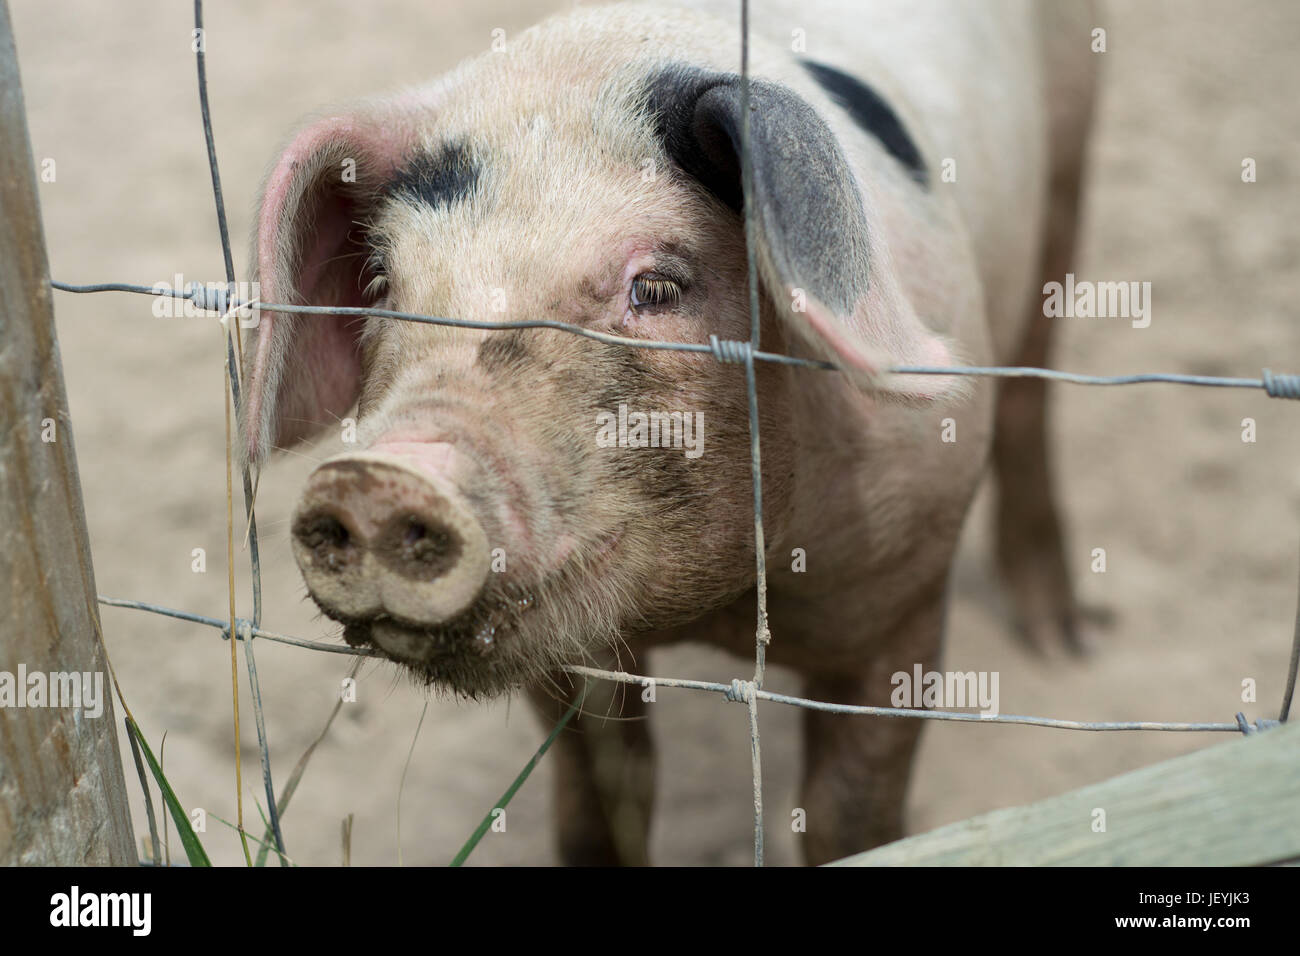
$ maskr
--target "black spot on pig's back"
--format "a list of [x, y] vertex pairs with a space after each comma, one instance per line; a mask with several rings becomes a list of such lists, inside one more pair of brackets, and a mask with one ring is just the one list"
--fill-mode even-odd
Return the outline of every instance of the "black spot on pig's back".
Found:
[[871, 88], [856, 78], [836, 68], [809, 60], [802, 60], [802, 64], [807, 71], [841, 108], [866, 132], [873, 135], [921, 186], [928, 186], [929, 176], [924, 160], [916, 144], [893, 109]]

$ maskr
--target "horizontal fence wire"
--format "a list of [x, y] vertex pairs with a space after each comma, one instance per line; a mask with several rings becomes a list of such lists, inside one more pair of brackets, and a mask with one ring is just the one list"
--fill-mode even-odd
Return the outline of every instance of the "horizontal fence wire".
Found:
[[[721, 340], [713, 335], [709, 344], [637, 339], [605, 333], [566, 322], [545, 319], [508, 321], [468, 320], [378, 308], [321, 306], [234, 300], [198, 292], [125, 283], [74, 284], [52, 280], [52, 288], [71, 293], [120, 292], [187, 299], [198, 309], [216, 315], [243, 308], [296, 314], [370, 317], [461, 328], [487, 330], [552, 329], [616, 346], [708, 354], [723, 362], [742, 362], [741, 353], [734, 348], [750, 343]], [[1088, 386], [1122, 386], [1140, 384], [1170, 384], [1191, 386], [1261, 390], [1278, 399], [1300, 399], [1300, 374], [1277, 373], [1265, 368], [1259, 378], [1210, 376], [1173, 373], [1143, 373], [1111, 376], [1083, 374], [1029, 366], [905, 366], [889, 366], [884, 373], [1003, 378], [1036, 378]], [[839, 372], [839, 367], [828, 361], [753, 350], [753, 361]]]
[[[998, 724], [1014, 724], [1065, 730], [1090, 731], [1237, 732], [1249, 733], [1274, 727], [1283, 721], [1262, 718], [1243, 726], [1243, 717], [1230, 722], [1120, 721], [1087, 721], [1023, 715], [995, 714], [842, 704], [777, 693], [755, 688], [754, 682], [735, 680], [729, 683], [633, 674], [623, 671], [611, 671], [580, 665], [566, 665], [560, 669], [576, 676], [602, 679], [619, 683], [720, 693], [729, 701], [748, 703], [750, 697], [815, 711], [851, 715]], [[238, 640], [247, 641], [254, 637], [314, 650], [387, 660], [383, 655], [369, 648], [355, 648], [296, 638], [252, 627], [249, 620], [237, 618], [235, 631]], [[140, 610], [218, 629], [225, 640], [229, 638], [229, 624], [225, 620], [146, 602], [98, 595], [100, 605]], [[1300, 635], [1300, 619], [1298, 615], [1296, 632]]]
[[[753, 769], [755, 865], [763, 864], [763, 828], [760, 743], [756, 706], [759, 700], [844, 715], [1023, 725], [1085, 731], [1258, 732], [1279, 722], [1260, 718], [1252, 726], [1241, 712], [1229, 723], [1189, 723], [1146, 721], [1076, 721], [1041, 717], [837, 704], [775, 693], [763, 689], [766, 647], [771, 639], [766, 616], [766, 577], [755, 361], [818, 370], [838, 370], [831, 362], [761, 351], [759, 347], [759, 301], [753, 216], [747, 200], [743, 212], [747, 251], [751, 335], [749, 341], [727, 341], [711, 335], [709, 344], [633, 339], [554, 320], [488, 321], [448, 318], [377, 308], [335, 307], [239, 300], [211, 121], [205, 69], [202, 0], [194, 0], [194, 14], [199, 97], [226, 282], [206, 285], [195, 282], [183, 289], [115, 282], [79, 285], [52, 280], [52, 288], [71, 293], [123, 292], [184, 299], [201, 312], [220, 314], [224, 320], [255, 309], [289, 313], [387, 319], [479, 330], [552, 329], [614, 346], [706, 354], [721, 362], [743, 365], [749, 406], [757, 584], [756, 654], [754, 680], [726, 683], [650, 677], [573, 665], [563, 668], [573, 675], [619, 682], [713, 692], [748, 706]], [[301, 639], [263, 629], [258, 537], [253, 504], [255, 485], [247, 465], [242, 474], [253, 586], [254, 618], [224, 620], [139, 601], [99, 597], [102, 605], [137, 609], [219, 629], [227, 640], [233, 637], [244, 643], [252, 688], [263, 774], [278, 851], [284, 852], [270, 774], [269, 754], [251, 644], [254, 637], [323, 652], [382, 658], [376, 651]], [[892, 366], [883, 373], [1004, 378], [1036, 378], [1090, 386], [1165, 384], [1262, 390], [1274, 398], [1300, 399], [1300, 374], [1277, 374], [1266, 368], [1258, 379], [1157, 373], [1111, 376], [1086, 375], [1032, 367], [996, 366], [978, 367]], [[744, 196], [751, 196], [749, 37], [749, 0], [741, 0], [740, 46], [742, 110], [740, 153]], [[1300, 663], [1300, 595], [1289, 672], [1280, 720], [1286, 721]], [[232, 336], [226, 336], [229, 397], [237, 413], [241, 406], [241, 384]]]

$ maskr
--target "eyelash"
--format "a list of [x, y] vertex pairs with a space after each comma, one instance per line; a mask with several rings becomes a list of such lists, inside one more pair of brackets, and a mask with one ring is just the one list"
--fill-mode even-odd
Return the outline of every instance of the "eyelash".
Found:
[[370, 278], [362, 290], [363, 297], [373, 301], [377, 300], [387, 293], [389, 286], [386, 264], [381, 253], [375, 249], [367, 259], [363, 267], [363, 276], [368, 274]]
[[635, 310], [650, 307], [673, 307], [681, 300], [683, 292], [682, 286], [675, 281], [653, 274], [642, 274], [635, 277], [632, 282], [630, 296], [630, 306]]

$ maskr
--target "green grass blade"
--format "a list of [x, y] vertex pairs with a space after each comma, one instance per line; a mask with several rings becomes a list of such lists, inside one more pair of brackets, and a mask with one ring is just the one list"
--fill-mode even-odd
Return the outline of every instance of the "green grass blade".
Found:
[[579, 710], [586, 696], [587, 686], [585, 683], [583, 689], [553, 730], [515, 779], [499, 801], [488, 813], [451, 862], [450, 866], [457, 867], [462, 865], [491, 827], [495, 810], [505, 808], [575, 713]]
[[[264, 867], [270, 849], [270, 845], [266, 840], [267, 838], [259, 842], [260, 846], [254, 865], [256, 867]], [[255, 800], [255, 806], [262, 821], [265, 834], [272, 834], [272, 826], [265, 811], [262, 807], [260, 801]]]
[[187, 815], [166, 778], [140, 730], [129, 717], [125, 723], [138, 744], [159, 787], [163, 801], [167, 806], [177, 827], [179, 836], [191, 866], [200, 867], [210, 867], [211, 862], [196, 835]]

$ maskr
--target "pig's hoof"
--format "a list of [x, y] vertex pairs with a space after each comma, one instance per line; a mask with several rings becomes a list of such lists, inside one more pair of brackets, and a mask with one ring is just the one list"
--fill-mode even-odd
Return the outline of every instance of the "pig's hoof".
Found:
[[1067, 611], [1044, 613], [1031, 617], [1021, 614], [1016, 617], [1016, 634], [1028, 650], [1038, 655], [1053, 656], [1062, 652], [1081, 657], [1089, 656], [1101, 650], [1101, 632], [1109, 628], [1115, 618], [1112, 612], [1098, 608], [1072, 608]]

